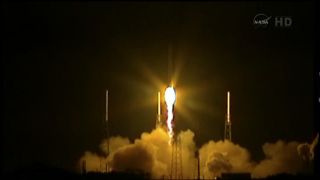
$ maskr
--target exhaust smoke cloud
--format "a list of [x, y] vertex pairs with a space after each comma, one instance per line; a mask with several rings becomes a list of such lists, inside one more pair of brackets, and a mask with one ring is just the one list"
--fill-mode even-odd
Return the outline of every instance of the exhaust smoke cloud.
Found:
[[[295, 141], [287, 142], [280, 140], [273, 143], [266, 143], [261, 147], [266, 157], [258, 163], [251, 160], [249, 151], [239, 145], [229, 141], [210, 141], [202, 146], [199, 150], [200, 158], [200, 176], [206, 178], [212, 178], [220, 175], [224, 172], [250, 172], [253, 178], [265, 177], [282, 173], [288, 173], [292, 174], [299, 173], [310, 172], [310, 168], [308, 165], [312, 160], [314, 152], [319, 137], [318, 135], [312, 143], [300, 143]], [[99, 156], [95, 153], [87, 151], [80, 159], [79, 164], [85, 160], [87, 171], [105, 172], [107, 162], [111, 171], [133, 171], [149, 173], [152, 178], [165, 178], [169, 176], [172, 149], [169, 143], [170, 137], [167, 131], [161, 128], [158, 128], [149, 133], [145, 132], [141, 134], [140, 138], [136, 139], [131, 143], [128, 138], [118, 137], [110, 137], [110, 153], [108, 157], [103, 156]], [[196, 148], [194, 140], [194, 134], [190, 129], [179, 133], [181, 138], [183, 173], [183, 177], [187, 179], [195, 178], [197, 173], [197, 161], [195, 155]], [[103, 151], [107, 153], [106, 144], [107, 140], [103, 140], [100, 147]]]

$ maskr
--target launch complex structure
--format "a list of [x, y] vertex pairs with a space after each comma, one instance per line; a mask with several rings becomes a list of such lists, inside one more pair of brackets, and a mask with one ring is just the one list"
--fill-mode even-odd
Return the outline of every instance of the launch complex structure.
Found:
[[[109, 93], [107, 89], [106, 91], [106, 107], [105, 122], [105, 131], [107, 142], [107, 148], [106, 157], [108, 157], [110, 153], [110, 149], [109, 134], [109, 122], [108, 118], [109, 120], [108, 113], [108, 99], [109, 101], [108, 97]], [[109, 169], [109, 164], [107, 160], [106, 165], [106, 170], [105, 168], [106, 173], [108, 173], [110, 168]]]
[[[171, 59], [172, 53], [171, 46], [169, 46], [168, 52], [168, 74], [169, 86], [167, 87], [163, 96], [166, 104], [166, 123], [162, 122], [161, 109], [161, 95], [160, 90], [157, 94], [157, 112], [156, 119], [155, 128], [161, 128], [167, 131], [169, 136], [169, 144], [171, 148], [171, 157], [170, 168], [168, 174], [169, 179], [183, 179], [182, 156], [181, 137], [174, 132], [175, 117], [174, 114], [174, 107], [176, 99], [176, 94], [175, 90], [173, 86], [173, 82], [170, 80], [172, 75], [172, 57]], [[227, 111], [225, 120], [224, 139], [225, 140], [231, 141], [231, 128], [230, 105], [230, 93], [228, 90], [227, 95]], [[109, 94], [108, 90], [106, 90], [106, 102], [105, 127], [105, 134], [107, 141], [107, 148], [106, 157], [108, 157], [110, 153], [109, 136], [109, 118], [108, 114]], [[196, 163], [197, 171], [196, 179], [200, 179], [200, 159], [199, 152], [197, 149], [195, 154], [197, 161]], [[107, 173], [111, 171], [108, 160], [105, 165], [105, 170], [103, 170], [101, 160], [100, 162], [100, 171], [103, 171]], [[84, 160], [82, 163], [82, 172], [86, 172], [86, 163]]]
[[[183, 179], [182, 158], [181, 138], [173, 132], [173, 136], [171, 138], [170, 143], [172, 152], [171, 159], [169, 177], [171, 179]], [[231, 126], [230, 105], [230, 91], [228, 91], [227, 94], [227, 109], [225, 121], [224, 138], [224, 140], [227, 140], [231, 142]], [[156, 128], [161, 128], [165, 129], [170, 133], [168, 127], [165, 126], [161, 119], [161, 94], [162, 93], [158, 92], [157, 101], [157, 110], [156, 123]], [[197, 175], [196, 179], [200, 179], [200, 159], [198, 150], [197, 150], [195, 155], [197, 159], [196, 165], [197, 169]], [[174, 122], [174, 116], [172, 118], [172, 122], [173, 124]], [[172, 123], [172, 125], [171, 129], [172, 128], [174, 127]], [[168, 115], [168, 107], [167, 109], [167, 113]], [[175, 109], [173, 108], [172, 107], [172, 111]], [[173, 115], [175, 114], [172, 112], [172, 116]], [[169, 114], [167, 117], [168, 118]]]
[[[161, 93], [158, 91], [157, 104], [156, 128], [163, 127], [161, 128], [167, 129], [168, 133], [170, 137], [170, 142], [172, 153], [171, 158], [169, 178], [172, 179], [183, 179], [182, 158], [181, 138], [174, 133], [174, 125], [175, 121], [174, 112], [174, 106], [176, 99], [176, 93], [173, 87], [173, 84], [171, 80], [172, 74], [172, 48], [169, 44], [168, 51], [168, 78], [169, 86], [166, 88], [164, 96], [167, 107], [166, 116], [167, 120], [166, 124], [167, 126], [165, 127], [162, 122], [161, 117]], [[231, 128], [230, 105], [230, 93], [228, 90], [227, 95], [227, 111], [225, 120], [224, 139], [225, 140], [231, 141]], [[196, 168], [197, 166], [197, 179], [200, 179], [200, 157], [198, 149], [195, 155], [197, 159]]]
[[231, 134], [232, 136], [231, 129], [231, 124], [230, 109], [230, 93], [228, 90], [227, 95], [227, 112], [225, 122], [225, 128], [224, 135], [224, 139], [227, 140], [231, 141]]

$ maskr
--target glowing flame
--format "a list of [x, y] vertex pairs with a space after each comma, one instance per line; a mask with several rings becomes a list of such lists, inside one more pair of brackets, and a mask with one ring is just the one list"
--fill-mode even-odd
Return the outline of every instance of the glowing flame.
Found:
[[168, 87], [165, 92], [165, 101], [167, 105], [167, 125], [169, 133], [170, 139], [171, 140], [174, 134], [173, 131], [172, 123], [173, 119], [173, 106], [175, 102], [176, 98], [175, 92], [173, 87]]

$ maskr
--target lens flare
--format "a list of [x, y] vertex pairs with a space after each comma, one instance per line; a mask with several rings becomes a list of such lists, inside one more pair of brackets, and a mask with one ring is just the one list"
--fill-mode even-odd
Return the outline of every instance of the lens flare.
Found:
[[173, 117], [173, 107], [176, 99], [176, 95], [173, 87], [168, 87], [165, 92], [165, 96], [164, 94], [166, 104], [167, 106], [167, 124], [169, 136], [171, 141], [172, 138], [174, 134], [172, 125]]

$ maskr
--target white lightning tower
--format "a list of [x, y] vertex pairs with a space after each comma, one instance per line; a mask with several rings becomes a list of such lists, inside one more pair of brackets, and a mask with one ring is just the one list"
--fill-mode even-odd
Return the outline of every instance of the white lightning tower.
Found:
[[157, 95], [157, 113], [156, 124], [156, 128], [159, 127], [161, 127], [161, 104], [160, 100], [161, 100], [160, 94], [160, 90]]
[[227, 95], [227, 113], [225, 123], [225, 130], [224, 139], [227, 140], [231, 141], [231, 125], [230, 110], [230, 93], [228, 90]]
[[[109, 130], [108, 115], [108, 90], [106, 90], [106, 112], [105, 116], [106, 120], [105, 118], [106, 122], [106, 126], [105, 128], [106, 128], [107, 144], [107, 158], [109, 155], [109, 151], [110, 153], [109, 148]], [[106, 161], [106, 171], [108, 174], [109, 170], [108, 161], [107, 163]]]

